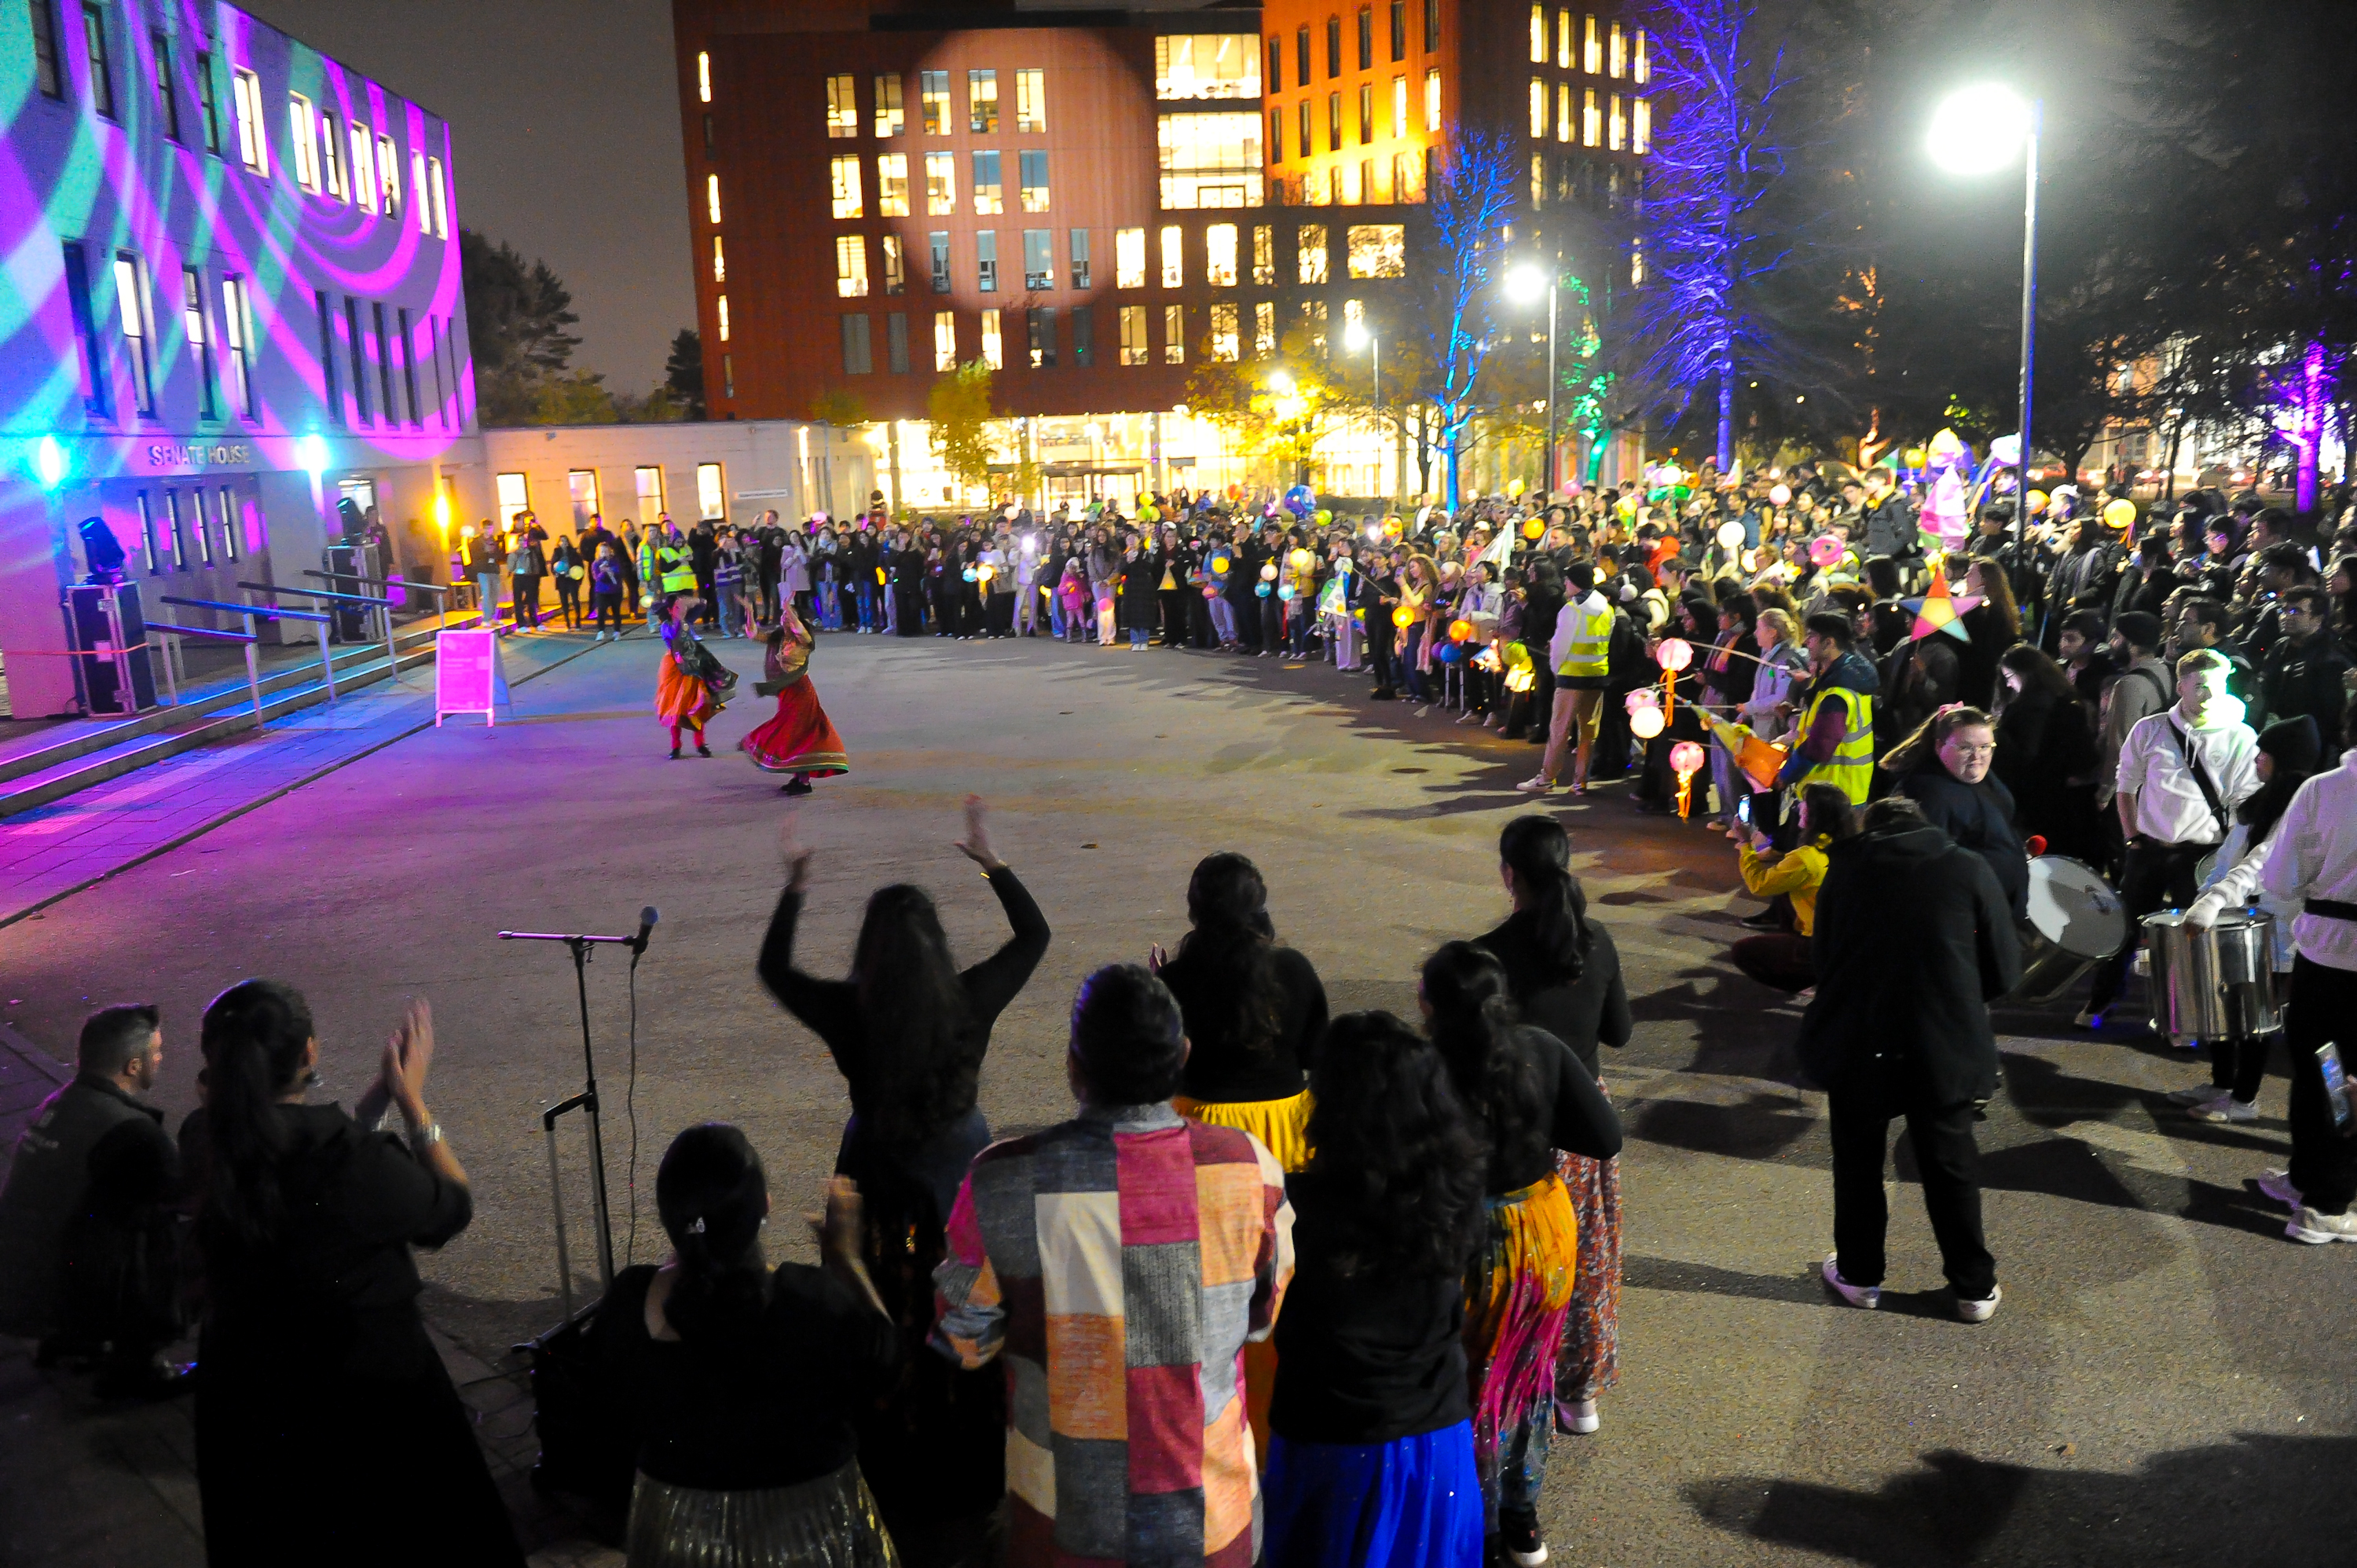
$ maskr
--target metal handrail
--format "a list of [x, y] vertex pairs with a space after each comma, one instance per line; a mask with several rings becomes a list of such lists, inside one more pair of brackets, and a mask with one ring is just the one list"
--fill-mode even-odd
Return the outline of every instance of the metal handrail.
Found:
[[[192, 607], [203, 607], [239, 615], [244, 618], [247, 636], [253, 636], [258, 619], [308, 621], [314, 623], [322, 663], [323, 676], [332, 703], [338, 696], [328, 630], [333, 618], [311, 612], [284, 609], [272, 606], [240, 604], [173, 596], [159, 596], [159, 603]], [[252, 643], [245, 650], [250, 684], [254, 698], [256, 727], [264, 723], [259, 689], [258, 660]]]
[[289, 593], [307, 596], [383, 607], [390, 607], [395, 602], [389, 598], [240, 580], [236, 585], [248, 590], [270, 593]]
[[[442, 585], [422, 580], [370, 578], [352, 573], [339, 573], [304, 568], [303, 575], [330, 581], [350, 582], [385, 588], [423, 589], [443, 596], [437, 599], [437, 630], [446, 629], [448, 611], [447, 596], [454, 591], [455, 585]], [[390, 639], [391, 605], [389, 601], [385, 611]]]
[[283, 609], [274, 607], [191, 598], [176, 596], [159, 596], [159, 602], [190, 607], [201, 607], [225, 611], [261, 619], [289, 619], [330, 624], [332, 617], [310, 612]]

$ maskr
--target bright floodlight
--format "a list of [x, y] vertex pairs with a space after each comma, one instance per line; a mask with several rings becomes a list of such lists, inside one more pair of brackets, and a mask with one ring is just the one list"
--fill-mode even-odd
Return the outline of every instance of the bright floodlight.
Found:
[[1933, 161], [1950, 172], [1965, 175], [1986, 174], [2012, 163], [2029, 131], [2031, 111], [2022, 98], [2004, 86], [1992, 83], [1964, 88], [1948, 96], [1934, 113], [1926, 143]]
[[1295, 389], [1295, 381], [1288, 372], [1281, 370], [1273, 373], [1268, 380], [1267, 386], [1271, 392], [1280, 394], [1290, 394]]
[[1520, 304], [1534, 303], [1544, 297], [1549, 282], [1547, 275], [1541, 268], [1532, 265], [1524, 265], [1513, 269], [1505, 280], [1508, 295]]
[[1346, 326], [1343, 335], [1343, 345], [1348, 350], [1355, 352], [1364, 349], [1370, 340], [1370, 334], [1362, 322], [1352, 321]]

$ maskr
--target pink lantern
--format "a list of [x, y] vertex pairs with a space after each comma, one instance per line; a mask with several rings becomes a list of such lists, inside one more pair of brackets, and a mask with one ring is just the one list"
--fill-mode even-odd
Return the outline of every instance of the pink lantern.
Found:
[[1831, 567], [1842, 559], [1846, 548], [1840, 539], [1831, 534], [1820, 535], [1810, 543], [1809, 557], [1813, 564], [1821, 568]]
[[1670, 760], [1673, 769], [1683, 778], [1691, 776], [1703, 767], [1706, 757], [1702, 746], [1693, 741], [1683, 741], [1671, 747]]
[[1656, 660], [1662, 669], [1674, 673], [1685, 670], [1692, 662], [1694, 654], [1692, 645], [1680, 638], [1664, 639], [1656, 649]]
[[1636, 689], [1628, 693], [1624, 698], [1624, 708], [1632, 715], [1641, 708], [1660, 706], [1660, 695], [1657, 690], [1649, 686]]
[[[1656, 705], [1648, 704], [1633, 707], [1629, 718], [1631, 731], [1639, 739], [1649, 740], [1660, 735], [1665, 727], [1665, 721], [1662, 710]], [[1691, 742], [1680, 744], [1691, 746]]]

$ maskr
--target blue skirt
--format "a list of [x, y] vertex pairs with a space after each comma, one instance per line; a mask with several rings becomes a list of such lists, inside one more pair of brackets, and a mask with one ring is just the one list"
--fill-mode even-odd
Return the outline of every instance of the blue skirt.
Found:
[[1380, 1444], [1331, 1444], [1272, 1438], [1264, 1483], [1264, 1562], [1267, 1568], [1480, 1568], [1483, 1559], [1483, 1505], [1469, 1421]]

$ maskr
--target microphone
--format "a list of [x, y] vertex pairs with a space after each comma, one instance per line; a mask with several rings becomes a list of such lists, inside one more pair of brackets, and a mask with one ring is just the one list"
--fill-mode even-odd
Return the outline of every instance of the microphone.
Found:
[[644, 954], [652, 929], [659, 920], [659, 911], [655, 907], [648, 906], [641, 908], [639, 929], [628, 944], [631, 949], [635, 959]]

